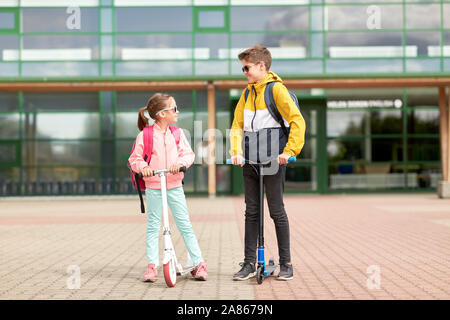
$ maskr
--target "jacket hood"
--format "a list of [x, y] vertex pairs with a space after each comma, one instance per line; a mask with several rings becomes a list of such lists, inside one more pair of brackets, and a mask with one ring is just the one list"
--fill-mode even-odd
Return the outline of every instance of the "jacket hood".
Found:
[[282, 83], [282, 79], [278, 75], [271, 71], [269, 71], [267, 75], [262, 79], [262, 81], [255, 84], [248, 84], [249, 91], [252, 88], [250, 87], [255, 86], [256, 91], [257, 90], [265, 86], [267, 83], [276, 81]]

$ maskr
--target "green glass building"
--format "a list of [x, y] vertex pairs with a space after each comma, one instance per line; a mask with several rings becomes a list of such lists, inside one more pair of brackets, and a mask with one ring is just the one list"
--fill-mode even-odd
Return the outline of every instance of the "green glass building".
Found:
[[[168, 92], [174, 96], [180, 109], [179, 125], [190, 133], [192, 147], [198, 159], [185, 176], [185, 192], [193, 194], [238, 194], [243, 192], [241, 169], [224, 165], [224, 159], [228, 158], [226, 132], [231, 126], [234, 108], [246, 84], [237, 55], [241, 50], [262, 43], [271, 50], [273, 60], [271, 69], [285, 80], [288, 88], [297, 94], [307, 126], [305, 146], [296, 163], [289, 165], [286, 176], [286, 193], [380, 192], [393, 191], [435, 191], [449, 157], [441, 153], [441, 148], [448, 143], [448, 133], [441, 135], [443, 116], [447, 111], [450, 80], [450, 1], [390, 0], [376, 1], [360, 0], [63, 0], [1, 0], [0, 5], [0, 196], [35, 195], [133, 194], [126, 162], [138, 130], [136, 126], [138, 111], [154, 92]], [[202, 156], [209, 137], [204, 133], [209, 126], [222, 134], [216, 135], [216, 164], [210, 166]]]

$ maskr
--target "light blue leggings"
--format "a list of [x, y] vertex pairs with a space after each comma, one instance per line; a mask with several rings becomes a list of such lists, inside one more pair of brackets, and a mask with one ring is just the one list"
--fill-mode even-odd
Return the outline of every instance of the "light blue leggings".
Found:
[[[190, 256], [195, 266], [204, 261], [193, 229], [189, 218], [184, 191], [182, 187], [167, 190], [167, 198], [168, 204], [173, 216], [178, 229], [182, 236]], [[146, 197], [148, 218], [147, 217], [146, 245], [147, 259], [149, 264], [153, 263], [157, 268], [159, 265], [159, 239], [161, 226], [162, 210], [162, 194], [160, 189], [151, 189], [147, 188], [145, 192]], [[178, 253], [177, 258], [181, 260]]]

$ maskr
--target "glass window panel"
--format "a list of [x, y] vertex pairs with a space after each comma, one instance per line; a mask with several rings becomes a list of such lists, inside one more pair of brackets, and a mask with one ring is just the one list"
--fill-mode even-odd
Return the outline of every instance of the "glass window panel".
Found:
[[18, 63], [1, 63], [0, 61], [0, 77], [11, 76], [16, 76], [16, 78], [19, 74]]
[[101, 38], [102, 43], [101, 54], [101, 58], [104, 59], [112, 59], [113, 57], [113, 37], [109, 35], [103, 35]]
[[23, 41], [22, 60], [26, 60], [30, 61], [35, 60], [87, 60], [98, 59], [98, 35], [34, 35], [32, 36], [23, 36], [22, 41]]
[[165, 35], [157, 34], [151, 34], [149, 35], [117, 35], [116, 48], [116, 57], [123, 60], [160, 60], [183, 59], [192, 59], [192, 34], [169, 34]]
[[194, 171], [195, 177], [195, 191], [198, 192], [207, 192], [208, 190], [208, 167], [206, 166], [195, 166], [189, 170], [187, 171]]
[[96, 92], [83, 92], [63, 93], [57, 92], [45, 93], [23, 92], [23, 107], [24, 111], [95, 111], [99, 110], [98, 93]]
[[444, 24], [444, 28], [449, 29], [450, 27], [450, 3], [446, 4], [443, 4], [443, 10]]
[[344, 140], [337, 139], [333, 139], [328, 141], [327, 149], [328, 157], [328, 161], [332, 162], [335, 161], [349, 161], [364, 160], [364, 139]]
[[14, 93], [0, 92], [0, 112], [11, 112], [18, 111], [19, 109], [19, 97], [17, 93]]
[[195, 74], [200, 75], [227, 75], [228, 73], [228, 61], [199, 61], [195, 63]]
[[377, 5], [372, 7], [376, 10], [371, 10], [366, 6], [356, 5], [352, 6], [346, 5], [341, 5], [337, 6], [327, 6], [327, 18], [328, 30], [355, 30], [382, 29], [401, 29], [403, 20], [402, 7], [401, 5]]
[[[83, 189], [87, 191], [91, 188], [91, 192], [85, 192], [88, 194], [94, 193], [95, 187], [95, 181], [100, 178], [100, 172], [98, 168], [88, 168], [66, 167], [52, 167], [50, 168], [34, 167], [23, 169], [23, 176], [24, 180], [38, 181], [43, 184], [39, 186], [34, 186], [39, 188], [41, 193], [59, 194], [68, 193], [68, 191], [76, 192], [82, 194], [83, 194]], [[77, 182], [82, 185], [77, 185], [71, 184], [67, 185], [63, 185], [62, 182]], [[92, 183], [92, 186], [88, 186], [88, 183]], [[49, 183], [54, 182], [49, 185], [45, 183]]]
[[99, 115], [95, 113], [25, 113], [23, 116], [23, 123], [24, 137], [31, 139], [73, 139], [96, 138], [100, 136], [99, 119]]
[[436, 50], [440, 50], [441, 40], [441, 32], [406, 32], [406, 42], [407, 46], [417, 47], [417, 54], [420, 56], [433, 56], [435, 51]]
[[371, 151], [372, 161], [403, 161], [403, 143], [402, 139], [380, 139], [376, 138], [371, 140]]
[[114, 138], [115, 134], [114, 129], [114, 115], [110, 113], [106, 114], [102, 114], [101, 117], [102, 124], [101, 125], [101, 137], [105, 139], [110, 138]]
[[[405, 186], [405, 175], [402, 167], [389, 164], [341, 164], [337, 165], [329, 166], [329, 189], [333, 190], [348, 189], [403, 189]], [[416, 181], [416, 177], [408, 175], [407, 179], [409, 185], [413, 185]]]
[[259, 34], [247, 33], [245, 34], [232, 34], [231, 39], [231, 44], [232, 48], [230, 54], [226, 51], [222, 51], [223, 54], [218, 53], [220, 58], [228, 58], [228, 55], [232, 60], [237, 60], [238, 53], [249, 47], [249, 44], [254, 44], [259, 43], [269, 48], [273, 59], [281, 59], [285, 58], [294, 59], [304, 58], [308, 56], [309, 48], [309, 34], [272, 34], [274, 33], [266, 34], [261, 33]]
[[14, 139], [19, 138], [19, 114], [0, 114], [0, 139]]
[[421, 29], [430, 28], [434, 28], [439, 29], [441, 26], [441, 19], [440, 4], [406, 4], [406, 26], [408, 29], [415, 28]]
[[113, 63], [111, 62], [104, 62], [102, 63], [101, 64], [101, 75], [104, 76], [113, 76]]
[[426, 188], [437, 188], [439, 181], [442, 181], [442, 174], [440, 165], [421, 164], [417, 165], [408, 165], [408, 175], [416, 175], [416, 183], [408, 186], [409, 187], [425, 189]]
[[[115, 129], [117, 138], [136, 138], [139, 132], [137, 125], [138, 116], [138, 112], [128, 113], [116, 113], [116, 127]], [[153, 121], [150, 122], [153, 123]]]
[[317, 190], [317, 170], [315, 166], [309, 167], [297, 167], [287, 166], [286, 169], [285, 191], [294, 191], [294, 192], [310, 190]]
[[112, 32], [113, 30], [112, 24], [113, 22], [112, 13], [112, 9], [108, 8], [102, 8], [101, 11], [101, 32]]
[[223, 137], [226, 137], [226, 131], [230, 129], [231, 127], [230, 111], [217, 111], [216, 114], [216, 128], [222, 132]]
[[22, 65], [22, 76], [37, 77], [70, 77], [93, 76], [98, 76], [98, 64], [91, 62], [23, 62]]
[[327, 73], [331, 74], [336, 73], [336, 74], [357, 73], [382, 73], [403, 72], [403, 61], [400, 59], [363, 59], [357, 60], [343, 59], [341, 60], [327, 60], [326, 63]]
[[228, 34], [224, 33], [203, 33], [199, 34], [195, 34], [195, 48], [209, 48], [209, 58], [224, 58], [220, 55], [228, 49]]
[[311, 57], [320, 57], [320, 58], [324, 56], [324, 52], [323, 35], [322, 33], [314, 33], [312, 34], [311, 35]]
[[[131, 152], [132, 147], [135, 141], [136, 135], [133, 139], [121, 140], [115, 140], [116, 158], [116, 165], [125, 167], [126, 169], [126, 165]], [[125, 172], [125, 177], [129, 179], [130, 175], [129, 170], [123, 172]]]
[[409, 72], [439, 72], [441, 68], [441, 60], [439, 59], [407, 59], [406, 62], [406, 71]]
[[[136, 122], [139, 109], [147, 105], [148, 101], [156, 92], [150, 91], [137, 91], [130, 92], [124, 91], [120, 91], [116, 93], [116, 107], [117, 111], [132, 111], [136, 113]], [[185, 90], [187, 91], [163, 91], [166, 93], [174, 97], [177, 105], [180, 109], [180, 115], [186, 110], [192, 110], [192, 91]]]
[[403, 119], [401, 110], [391, 111], [384, 110], [382, 111], [370, 111], [370, 130], [371, 134], [402, 134], [403, 130]]
[[102, 91], [104, 92], [100, 92], [101, 102], [101, 111], [104, 112], [113, 112], [114, 106], [114, 93], [110, 91]]
[[440, 143], [439, 138], [408, 138], [408, 161], [440, 161]]
[[321, 6], [311, 6], [311, 29], [314, 30], [323, 30], [323, 25], [324, 27], [323, 20], [323, 12], [324, 8]]
[[185, 192], [193, 192], [197, 190], [195, 190], [194, 181], [194, 176], [196, 173], [194, 169], [194, 167], [191, 167], [184, 175], [183, 183], [184, 182], [183, 188]]
[[154, 32], [169, 31], [174, 31], [187, 32], [192, 30], [192, 7], [177, 7], [167, 8], [153, 7], [151, 8], [116, 8], [116, 30], [119, 32], [131, 32], [150, 31]]
[[192, 65], [191, 61], [185, 61], [181, 62], [175, 61], [169, 62], [120, 62], [116, 63], [116, 75], [123, 76], [171, 76], [188, 75], [192, 75]]
[[72, 23], [75, 25], [75, 20], [77, 17], [73, 11], [66, 12], [67, 8], [21, 8], [22, 17], [23, 31], [26, 32], [94, 32], [98, 31], [98, 13], [96, 8], [80, 8], [79, 23], [79, 29], [70, 27]]
[[219, 165], [216, 169], [216, 188], [217, 192], [231, 192], [231, 166], [227, 166], [227, 165], [223, 166]]
[[439, 107], [439, 101], [438, 88], [407, 88], [407, 95], [408, 107]]
[[226, 12], [217, 10], [211, 11], [203, 10], [198, 12], [198, 24], [199, 28], [223, 28], [225, 25], [225, 13]]
[[[318, 60], [311, 60], [307, 61], [303, 60], [273, 60], [272, 64], [271, 69], [281, 76], [291, 74], [310, 74], [323, 73], [323, 62]], [[242, 65], [239, 67], [242, 68]]]
[[[327, 33], [326, 38], [328, 56], [334, 58], [356, 57], [360, 58], [369, 57], [403, 57], [402, 36], [402, 32], [395, 32], [357, 33], [353, 32], [351, 33]], [[415, 56], [414, 48], [410, 48], [406, 53], [407, 56]]]
[[253, 31], [276, 30], [309, 30], [309, 18], [308, 7], [304, 6], [280, 7], [273, 6], [267, 7], [258, 7], [253, 6], [249, 7], [231, 7], [231, 31]]
[[100, 142], [82, 141], [34, 141], [30, 142], [24, 141], [22, 144], [22, 163], [25, 165], [74, 165], [78, 166], [91, 165], [98, 165], [100, 162]]
[[12, 163], [17, 161], [16, 156], [16, 151], [17, 145], [15, 144], [6, 144], [0, 143], [0, 163]]
[[19, 168], [0, 168], [0, 195], [17, 195], [16, 189], [17, 185], [13, 186], [12, 187], [11, 182], [16, 182], [20, 180]]
[[365, 111], [327, 111], [327, 136], [340, 136], [363, 135], [365, 132], [366, 124], [366, 120], [368, 113]]
[[14, 12], [0, 12], [0, 30], [3, 29], [14, 29], [15, 27], [15, 17]]
[[0, 60], [11, 61], [18, 60], [18, 37], [13, 35], [0, 35]]
[[433, 110], [427, 109], [429, 110], [419, 110], [415, 109], [417, 110], [412, 110], [408, 112], [408, 133], [417, 134], [429, 134], [434, 133], [439, 134], [439, 117], [440, 113], [438, 109]]

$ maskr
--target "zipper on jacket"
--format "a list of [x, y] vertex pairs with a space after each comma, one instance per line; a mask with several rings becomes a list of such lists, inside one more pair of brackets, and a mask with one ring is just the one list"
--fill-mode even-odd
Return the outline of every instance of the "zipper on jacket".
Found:
[[257, 93], [254, 87], [254, 85], [252, 85], [252, 93], [253, 91], [255, 95], [254, 100], [254, 107], [255, 111], [254, 114], [251, 124], [252, 132], [254, 132], [254, 130], [253, 126], [254, 120], [256, 116], [256, 103]]

